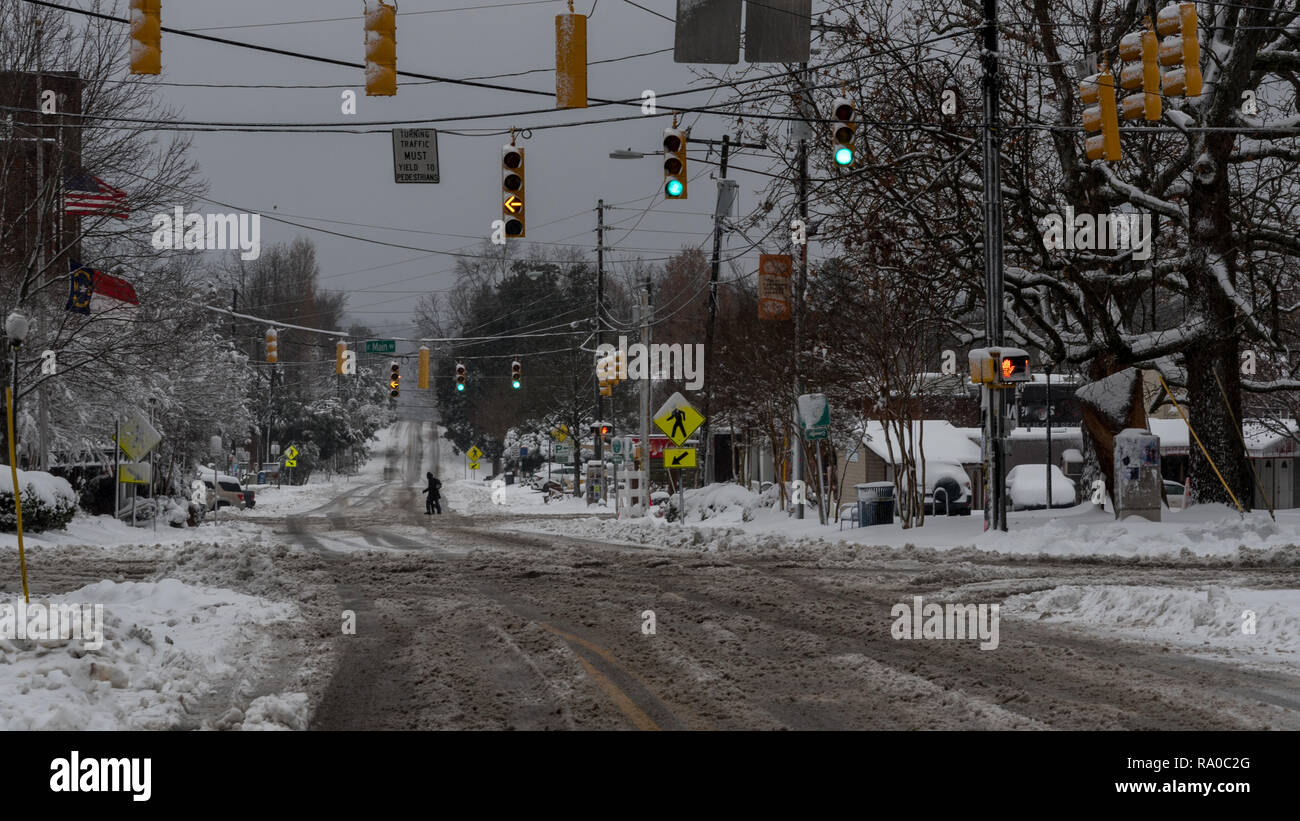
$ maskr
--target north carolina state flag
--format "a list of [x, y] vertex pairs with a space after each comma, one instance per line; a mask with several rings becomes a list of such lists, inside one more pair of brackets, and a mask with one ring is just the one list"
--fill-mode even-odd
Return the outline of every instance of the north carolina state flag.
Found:
[[126, 280], [95, 270], [94, 275], [93, 293], [97, 296], [104, 296], [134, 305], [139, 305], [138, 297], [132, 285]]

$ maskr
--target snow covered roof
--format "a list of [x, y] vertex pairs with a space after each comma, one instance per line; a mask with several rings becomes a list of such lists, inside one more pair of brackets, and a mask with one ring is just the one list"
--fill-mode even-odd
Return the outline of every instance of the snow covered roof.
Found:
[[[980, 446], [970, 436], [980, 436], [977, 428], [959, 428], [944, 420], [925, 420], [913, 423], [913, 433], [923, 450], [927, 462], [943, 461], [961, 464], [976, 464], [981, 462]], [[872, 421], [867, 423], [863, 436], [864, 445], [887, 463], [890, 459], [886, 431], [880, 422]], [[888, 438], [892, 440], [896, 458], [900, 447], [893, 430], [888, 430]]]
[[[1296, 420], [1281, 420], [1267, 425], [1257, 420], [1245, 420], [1244, 434], [1251, 458], [1262, 458], [1295, 455], [1298, 449], [1296, 439], [1284, 431], [1289, 431], [1293, 434], [1300, 430]], [[1149, 418], [1148, 423], [1152, 432], [1161, 438], [1161, 454], [1180, 455], [1189, 453], [1189, 447], [1194, 445], [1190, 440], [1187, 425], [1181, 418], [1173, 419]]]

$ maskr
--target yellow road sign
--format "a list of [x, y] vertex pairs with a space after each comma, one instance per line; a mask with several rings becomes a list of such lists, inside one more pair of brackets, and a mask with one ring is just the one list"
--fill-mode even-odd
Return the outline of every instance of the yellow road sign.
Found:
[[291, 445], [284, 453], [285, 457], [290, 460], [296, 459], [300, 452], [295, 446]]
[[559, 442], [565, 442], [568, 437], [568, 431], [567, 426], [562, 425], [557, 429], [551, 431], [552, 436]]
[[666, 448], [663, 453], [664, 465], [665, 468], [693, 468], [697, 467], [697, 450], [694, 448], [684, 448], [678, 449]]
[[678, 393], [662, 406], [654, 419], [655, 424], [677, 445], [682, 445], [699, 427], [704, 421], [704, 417]]
[[473, 461], [469, 463], [469, 468], [476, 471], [480, 469], [480, 463], [477, 461]]
[[523, 205], [523, 201], [517, 198], [515, 195], [511, 194], [504, 202], [503, 204], [508, 213], [514, 215]]
[[483, 455], [483, 452], [476, 446], [472, 446], [467, 452], [466, 454], [471, 462], [478, 462]]
[[285, 460], [285, 467], [296, 467], [297, 463], [296, 459], [290, 458]]

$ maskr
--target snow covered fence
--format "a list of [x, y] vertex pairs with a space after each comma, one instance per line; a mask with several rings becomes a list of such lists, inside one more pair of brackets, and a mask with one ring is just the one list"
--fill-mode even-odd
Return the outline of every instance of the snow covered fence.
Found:
[[[24, 531], [37, 532], [53, 529], [64, 529], [77, 511], [77, 496], [68, 481], [45, 472], [19, 470], [18, 477], [21, 493]], [[11, 468], [6, 465], [0, 465], [0, 531], [16, 532], [17, 523]]]

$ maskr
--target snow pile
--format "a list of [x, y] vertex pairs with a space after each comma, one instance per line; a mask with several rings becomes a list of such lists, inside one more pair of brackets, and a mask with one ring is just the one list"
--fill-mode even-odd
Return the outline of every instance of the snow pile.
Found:
[[[256, 662], [250, 651], [265, 624], [297, 617], [297, 607], [231, 591], [186, 584], [174, 578], [153, 582], [122, 582], [102, 581], [65, 594], [39, 599], [40, 604], [59, 603], [103, 606], [103, 645], [93, 650], [94, 641], [73, 639], [33, 640], [0, 639], [0, 730], [95, 730], [192, 728], [199, 725], [198, 716], [221, 696], [215, 681], [242, 673]], [[306, 696], [298, 709], [296, 696], [281, 696], [282, 706], [250, 704], [247, 717], [258, 728], [274, 723], [289, 727], [302, 727]]]
[[[84, 546], [88, 548], [134, 548], [138, 546], [150, 546], [202, 544], [230, 545], [257, 538], [264, 532], [259, 526], [234, 522], [223, 507], [218, 523], [214, 525], [210, 514], [199, 527], [174, 528], [160, 522], [156, 530], [151, 525], [136, 527], [107, 515], [95, 516], [77, 515], [64, 530], [24, 535], [24, 546], [28, 549], [57, 546]], [[17, 548], [17, 538], [15, 533], [0, 533], [0, 550]]]
[[1207, 646], [1211, 649], [1262, 657], [1267, 656], [1291, 665], [1300, 664], [1300, 590], [1258, 590], [1210, 585], [1205, 589], [1107, 585], [1063, 585], [1048, 590], [1013, 596], [1004, 603], [1000, 612], [1005, 616], [1081, 625], [1147, 641], [1158, 640], [1173, 644]]
[[[46, 472], [18, 470], [18, 483], [24, 489], [23, 497], [25, 501], [29, 496], [53, 507], [57, 506], [61, 500], [76, 504], [77, 496], [68, 481], [61, 477], [56, 477]], [[12, 469], [7, 465], [0, 465], [0, 494], [13, 494]]]
[[687, 521], [713, 520], [718, 523], [750, 521], [756, 508], [761, 507], [762, 499], [758, 494], [733, 483], [715, 483], [700, 489], [685, 491], [685, 517]]

